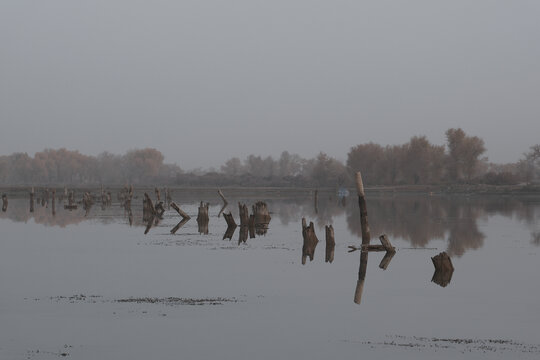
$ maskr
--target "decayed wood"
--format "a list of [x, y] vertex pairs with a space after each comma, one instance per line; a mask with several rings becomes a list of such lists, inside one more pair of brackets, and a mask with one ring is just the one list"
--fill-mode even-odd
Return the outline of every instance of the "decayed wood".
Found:
[[254, 215], [255, 226], [260, 225], [268, 225], [271, 219], [266, 203], [261, 201], [257, 201], [252, 207], [252, 211]]
[[205, 203], [201, 201], [200, 204], [200, 206], [198, 208], [198, 212], [197, 221], [204, 222], [204, 221], [208, 222], [209, 220], [208, 210], [209, 208], [209, 203]]
[[223, 194], [221, 190], [222, 189], [218, 189], [218, 193], [223, 201], [225, 205], [229, 203], [228, 202], [224, 195]]
[[313, 222], [309, 222], [311, 223], [307, 227], [305, 218], [302, 218], [302, 233], [303, 237], [302, 258], [302, 264], [304, 265], [308, 256], [312, 262], [313, 261], [315, 249], [318, 243], [318, 239], [315, 233], [314, 226]]
[[143, 204], [143, 213], [152, 214], [150, 215], [155, 215], [156, 211], [152, 201], [148, 194], [145, 191], [144, 195]]
[[209, 220], [208, 210], [209, 208], [209, 203], [205, 203], [201, 201], [198, 210], [197, 222], [198, 224], [198, 230], [200, 234], [208, 234], [209, 232], [208, 228]]
[[249, 213], [248, 209], [246, 205], [239, 202], [238, 204], [239, 208], [239, 212], [240, 224], [242, 226], [248, 226], [249, 222]]
[[227, 223], [228, 227], [236, 227], [237, 225], [232, 214], [230, 212], [228, 213], [224, 213], [223, 216]]
[[362, 236], [362, 245], [368, 245], [371, 239], [370, 236], [370, 232], [368, 220], [367, 215], [368, 215], [367, 211], [367, 207], [365, 197], [364, 187], [361, 174], [360, 172], [356, 172], [356, 184], [360, 211], [360, 215]]
[[161, 201], [160, 196], [160, 191], [156, 186], [155, 191], [157, 202]]
[[171, 234], [175, 234], [178, 230], [179, 229], [187, 223], [190, 219], [188, 218], [183, 218], [170, 232]]
[[326, 242], [325, 262], [327, 262], [332, 263], [334, 259], [335, 246], [334, 231], [333, 227], [334, 226], [330, 225], [329, 226], [325, 226]]
[[162, 201], [159, 201], [155, 206], [156, 215], [161, 219], [165, 211], [164, 205]]
[[450, 258], [445, 251], [431, 258], [435, 268], [434, 274], [431, 281], [443, 287], [445, 287], [450, 283], [454, 270], [454, 268]]
[[395, 253], [395, 247], [392, 246], [386, 234], [384, 234], [378, 237], [381, 243], [387, 251], [394, 251]]
[[246, 243], [248, 236], [248, 226], [240, 226], [239, 234], [238, 245], [239, 245], [242, 243]]
[[362, 296], [365, 280], [367, 268], [368, 256], [368, 252], [366, 251], [361, 251], [360, 260], [358, 279], [355, 291], [354, 300], [355, 304], [360, 304], [361, 302]]
[[387, 251], [385, 255], [381, 261], [379, 265], [379, 268], [386, 270], [390, 263], [390, 262], [395, 254], [396, 254], [396, 251]]
[[3, 194], [2, 197], [2, 211], [5, 212], [7, 211], [8, 205], [8, 199], [6, 194]]
[[191, 217], [186, 213], [184, 211], [180, 209], [176, 203], [173, 202], [169, 205], [172, 207], [178, 212], [178, 214], [184, 218], [190, 219]]
[[249, 235], [250, 239], [256, 238], [255, 237], [256, 232], [255, 229], [255, 218], [253, 214], [251, 214], [249, 218], [248, 227], [249, 231]]
[[[236, 225], [232, 226], [228, 226], [226, 230], [226, 231], [223, 236], [223, 240], [227, 239], [232, 240], [232, 238], [237, 227]], [[225, 217], [225, 214], [224, 215]]]

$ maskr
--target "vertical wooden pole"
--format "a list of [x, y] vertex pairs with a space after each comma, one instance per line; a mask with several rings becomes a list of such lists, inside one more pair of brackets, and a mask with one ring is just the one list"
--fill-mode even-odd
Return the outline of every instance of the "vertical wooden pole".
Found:
[[367, 211], [367, 207], [365, 197], [364, 187], [361, 174], [360, 172], [356, 172], [356, 185], [358, 194], [358, 198], [360, 211], [360, 216], [362, 236], [362, 245], [368, 245], [370, 242], [370, 232], [368, 220], [367, 215], [368, 215]]

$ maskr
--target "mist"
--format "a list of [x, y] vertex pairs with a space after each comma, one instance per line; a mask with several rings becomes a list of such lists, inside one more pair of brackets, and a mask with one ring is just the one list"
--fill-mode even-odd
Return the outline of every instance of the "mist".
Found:
[[444, 145], [444, 129], [457, 128], [484, 138], [490, 162], [516, 162], [529, 147], [538, 142], [540, 105], [537, 98], [540, 93], [540, 3], [533, 1], [457, 1], [449, 2], [415, 1], [259, 1], [139, 1], [115, 0], [86, 2], [60, 1], [32, 2], [4, 0], [0, 6], [0, 110], [0, 155], [26, 151], [31, 154], [47, 148], [69, 148], [95, 156], [107, 150], [118, 155], [137, 148], [159, 148], [168, 163], [175, 163], [184, 169], [218, 167], [233, 157], [243, 158], [248, 154], [278, 157], [284, 149], [309, 159], [321, 151], [343, 162], [350, 148], [360, 143], [403, 144], [416, 135], [425, 135], [433, 144]]

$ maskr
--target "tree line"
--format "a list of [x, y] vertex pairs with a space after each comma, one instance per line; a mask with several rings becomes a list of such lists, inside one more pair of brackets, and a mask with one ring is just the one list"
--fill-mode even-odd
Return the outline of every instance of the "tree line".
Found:
[[540, 178], [540, 145], [534, 145], [518, 162], [507, 164], [492, 164], [483, 156], [486, 150], [484, 142], [480, 137], [467, 135], [461, 128], [446, 130], [446, 145], [431, 144], [425, 136], [414, 136], [405, 144], [384, 146], [370, 142], [353, 146], [348, 153], [345, 163], [322, 152], [313, 158], [307, 159], [284, 150], [277, 160], [270, 156], [265, 157], [250, 155], [243, 160], [237, 157], [227, 160], [219, 169], [184, 171], [176, 164], [166, 164], [161, 152], [151, 148], [130, 150], [122, 156], [104, 152], [96, 156], [82, 155], [78, 151], [48, 149], [35, 154], [33, 158], [25, 153], [15, 153], [8, 156], [0, 156], [0, 184], [8, 185], [41, 184], [115, 184], [122, 185], [127, 183], [152, 185], [163, 184], [187, 186], [286, 186], [341, 187], [352, 186], [355, 172], [362, 171], [365, 184], [371, 185], [430, 185], [459, 183], [501, 185], [533, 182]]

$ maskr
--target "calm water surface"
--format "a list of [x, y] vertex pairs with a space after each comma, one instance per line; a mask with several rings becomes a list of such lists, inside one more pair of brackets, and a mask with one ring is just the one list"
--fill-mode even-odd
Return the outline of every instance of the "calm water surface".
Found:
[[[174, 210], [166, 210], [164, 218], [145, 235], [146, 224], [142, 220], [142, 196], [133, 200], [132, 217], [116, 202], [103, 209], [98, 203], [89, 210], [66, 211], [58, 200], [54, 217], [50, 206], [35, 205], [34, 213], [30, 213], [28, 196], [12, 196], [7, 211], [0, 214], [0, 359], [55, 359], [64, 355], [74, 359], [360, 359], [448, 359], [452, 358], [483, 359], [540, 359], [540, 198], [404, 195], [368, 195], [368, 207], [373, 243], [385, 232], [397, 250], [385, 271], [378, 267], [385, 253], [370, 252], [360, 304], [355, 303], [361, 252], [348, 252], [348, 246], [360, 244], [359, 210], [354, 196], [339, 200], [333, 193], [320, 193], [317, 205], [309, 193], [293, 195], [277, 192], [226, 193], [234, 217], [238, 221], [238, 200], [251, 205], [257, 200], [266, 200], [273, 217], [265, 234], [239, 242], [240, 228], [228, 239], [222, 239], [227, 228], [224, 218], [218, 216], [222, 203], [215, 192], [177, 190], [172, 197], [192, 218], [173, 235], [169, 231], [181, 220]], [[314, 222], [319, 241], [313, 261], [302, 264], [302, 217]], [[430, 258], [445, 250], [451, 257], [455, 270], [445, 287], [431, 281], [435, 270]], [[210, 201], [208, 234], [200, 234], [196, 219], [199, 200]], [[336, 245], [333, 263], [325, 262], [325, 224], [334, 226]], [[198, 303], [118, 301], [139, 298], [165, 299], [169, 298], [203, 299]]]

